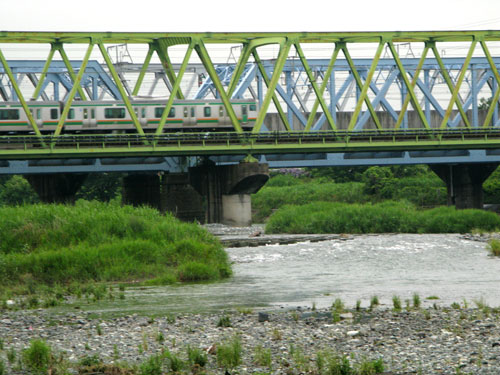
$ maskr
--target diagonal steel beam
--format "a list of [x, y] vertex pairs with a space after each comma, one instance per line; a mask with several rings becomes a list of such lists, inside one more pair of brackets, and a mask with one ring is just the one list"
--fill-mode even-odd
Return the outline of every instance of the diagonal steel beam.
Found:
[[[256, 49], [252, 49], [252, 54], [257, 65], [261, 76], [265, 84], [269, 91], [271, 81], [264, 66], [263, 65], [258, 53]], [[272, 99], [274, 104], [278, 111], [280, 118], [284, 125], [287, 131], [292, 131], [291, 126], [288, 121], [285, 113], [277, 97], [273, 91]], [[258, 112], [260, 113], [262, 110], [262, 105]], [[278, 87], [278, 85], [275, 86]]]
[[[428, 44], [426, 44], [423, 51], [420, 59], [416, 69], [411, 83], [408, 89], [413, 92], [417, 84], [419, 77], [421, 71], [429, 49], [430, 48]], [[412, 99], [410, 94], [407, 93], [404, 101], [398, 118], [395, 125], [395, 129], [400, 129], [403, 120], [409, 104], [410, 100]], [[431, 124], [428, 124], [429, 129]]]
[[494, 76], [499, 88], [495, 92], [494, 94], [484, 122], [482, 127], [488, 127], [491, 121], [496, 108], [498, 104], [497, 105], [500, 95], [500, 75], [492, 58], [489, 50], [484, 40], [481, 40], [480, 45], [481, 43], [482, 48], [489, 63]]
[[[326, 71], [321, 85], [319, 89], [318, 88], [311, 71], [300, 46], [301, 45], [295, 42], [295, 47], [308, 76], [317, 97], [310, 112], [307, 125], [306, 124], [305, 132], [309, 131], [314, 121], [319, 104], [322, 106], [323, 112], [327, 119], [329, 124], [333, 131], [337, 131], [337, 127], [328, 107], [324, 100], [323, 95], [326, 88], [339, 52], [340, 50], [340, 45], [336, 44]], [[329, 97], [333, 98], [332, 92]]]
[[179, 71], [178, 71], [176, 79], [173, 86], [172, 91], [167, 102], [163, 113], [158, 125], [157, 129], [155, 133], [157, 135], [161, 134], [166, 123], [167, 118], [174, 101], [177, 92], [180, 88], [181, 82], [186, 69], [188, 64], [193, 50], [195, 46], [195, 42], [191, 42], [187, 50]]
[[93, 49], [94, 43], [91, 39], [79, 71], [73, 82], [73, 86], [71, 90], [68, 95], [68, 97], [55, 130], [53, 134], [54, 137], [58, 137], [60, 135], [70, 109], [71, 109], [71, 105], [76, 94], [76, 93], [80, 87], [80, 83], [85, 71], [86, 66], [89, 60], [92, 51]]
[[[454, 103], [458, 101], [458, 97], [459, 91], [472, 57], [474, 51], [478, 41], [474, 38], [469, 49], [469, 51], [463, 65], [456, 83], [455, 88], [453, 91], [451, 100], [450, 101], [444, 117], [441, 124], [440, 128], [445, 128], [451, 115]], [[471, 127], [466, 114], [465, 113], [462, 108], [461, 112], [463, 120], [467, 127], [469, 128]]]
[[221, 82], [203, 42], [200, 38], [195, 41], [195, 49], [206, 70], [213, 82], [216, 89], [219, 94], [227, 113], [236, 132], [240, 133], [244, 132], [240, 124], [232, 106]]
[[[280, 49], [279, 53], [274, 69], [272, 77], [268, 85], [268, 89], [265, 96], [263, 101], [253, 129], [252, 128], [252, 133], [258, 133], [262, 127], [264, 119], [267, 113], [268, 108], [271, 100], [275, 94], [275, 90], [282, 72], [292, 43], [288, 38], [284, 38], [284, 39], [280, 44]], [[254, 48], [254, 54], [256, 51]]]
[[[164, 69], [169, 81], [172, 86], [174, 85], [176, 79], [176, 75], [171, 62], [170, 58], [168, 54], [168, 47], [170, 46], [164, 38], [159, 40], [155, 41], [154, 45], [155, 49]], [[177, 99], [184, 99], [184, 96], [180, 89], [177, 93]]]
[[246, 43], [243, 47], [243, 49], [235, 69], [232, 73], [231, 79], [228, 87], [227, 96], [231, 97], [244, 71], [246, 65], [251, 54], [251, 50], [252, 46], [250, 43]]
[[0, 49], [0, 61], [3, 66], [4, 70], [7, 75], [16, 94], [17, 95], [23, 109], [33, 130], [38, 137], [42, 137], [40, 130], [39, 130], [35, 120], [32, 115], [25, 100], [12, 72], [4, 56], [2, 51]]
[[42, 70], [42, 72], [39, 79], [34, 92], [32, 95], [31, 100], [36, 100], [40, 94], [41, 91], [49, 68], [56, 50], [55, 46], [52, 44], [49, 54]]
[[144, 135], [144, 132], [142, 128], [135, 112], [132, 106], [126, 91], [123, 86], [122, 82], [106, 50], [102, 41], [98, 41], [98, 46], [105, 61], [107, 65], [113, 79], [119, 91], [123, 101], [128, 111], [134, 125], [139, 135]]
[[382, 52], [384, 47], [384, 42], [382, 39], [379, 43], [376, 53], [369, 71], [367, 75], [367, 79], [363, 85], [359, 74], [355, 67], [354, 63], [344, 42], [341, 47], [350, 67], [358, 86], [361, 90], [361, 93], [348, 127], [348, 131], [352, 131], [358, 120], [358, 118], [362, 108], [363, 102], [365, 102], [371, 114], [376, 126], [379, 130], [382, 129], [380, 121], [367, 95], [369, 87]]
[[73, 82], [73, 85], [76, 85], [78, 94], [79, 95], [81, 100], [87, 100], [87, 98], [83, 90], [80, 85], [81, 78], [77, 85], [76, 80], [76, 76], [70, 61], [67, 56], [62, 44], [58, 42], [52, 45], [56, 48], [60, 55], [64, 63]]
[[142, 84], [153, 54], [155, 50], [153, 46], [150, 43], [149, 46], [148, 51], [141, 69], [140, 73], [133, 90], [131, 95], [135, 96], [139, 94], [138, 93]]

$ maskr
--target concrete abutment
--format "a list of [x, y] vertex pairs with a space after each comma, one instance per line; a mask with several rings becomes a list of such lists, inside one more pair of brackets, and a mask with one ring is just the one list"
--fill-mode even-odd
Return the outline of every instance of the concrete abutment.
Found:
[[68, 173], [55, 173], [51, 174], [37, 174], [24, 176], [38, 195], [41, 201], [45, 203], [74, 203], [76, 194], [85, 181], [88, 175], [87, 173], [76, 173], [72, 174]]

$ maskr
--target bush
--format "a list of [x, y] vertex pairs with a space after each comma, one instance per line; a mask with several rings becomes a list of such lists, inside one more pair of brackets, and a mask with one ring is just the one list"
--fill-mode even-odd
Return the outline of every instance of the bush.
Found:
[[323, 202], [313, 203], [301, 206], [286, 206], [274, 213], [270, 218], [266, 226], [266, 233], [465, 233], [477, 229], [492, 231], [500, 227], [500, 217], [493, 213], [480, 210], [457, 210], [452, 207], [440, 207], [428, 210], [418, 210], [412, 205], [407, 202], [395, 202], [387, 201], [382, 203], [361, 205], [357, 204], [350, 205], [341, 203]]
[[51, 356], [51, 347], [42, 340], [33, 340], [30, 344], [29, 348], [23, 352], [23, 361], [27, 368], [31, 370], [33, 373], [42, 375], [48, 372]]
[[240, 338], [238, 336], [234, 336], [230, 341], [222, 344], [218, 345], [217, 350], [217, 361], [218, 365], [224, 368], [228, 369], [232, 369], [240, 365], [241, 361], [242, 350]]

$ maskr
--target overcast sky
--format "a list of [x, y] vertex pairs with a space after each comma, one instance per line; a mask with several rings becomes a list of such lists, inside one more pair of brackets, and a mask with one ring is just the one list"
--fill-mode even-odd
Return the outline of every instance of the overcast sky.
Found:
[[500, 29], [500, 0], [358, 0], [326, 1], [312, 0], [300, 1], [252, 0], [248, 1], [228, 0], [219, 1], [199, 0], [121, 0], [85, 0], [79, 1], [57, 0], [0, 0], [0, 29], [10, 31], [153, 31], [161, 32], [246, 31], [346, 31], [427, 30]]

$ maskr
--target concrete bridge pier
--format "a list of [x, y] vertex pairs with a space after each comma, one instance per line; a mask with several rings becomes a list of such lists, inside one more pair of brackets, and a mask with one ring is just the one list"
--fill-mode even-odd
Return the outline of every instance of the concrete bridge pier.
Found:
[[454, 205], [458, 209], [476, 208], [483, 209], [483, 195], [482, 184], [498, 166], [498, 164], [488, 163], [479, 163], [477, 164], [437, 165], [430, 165], [431, 169], [446, 183], [448, 195], [448, 205]]
[[256, 193], [267, 181], [269, 177], [268, 165], [254, 162], [243, 162], [233, 165], [216, 166], [212, 163], [201, 166], [189, 168], [190, 184], [205, 198], [206, 206], [206, 223], [221, 223], [236, 226], [247, 226], [251, 225], [251, 201], [250, 194]]
[[205, 209], [203, 205], [203, 198], [189, 183], [189, 173], [169, 173], [162, 176], [161, 187], [161, 212], [165, 212], [168, 211], [181, 220], [190, 222], [194, 221], [205, 222]]
[[77, 173], [73, 174], [67, 173], [56, 173], [52, 174], [40, 174], [24, 176], [36, 192], [43, 203], [74, 203], [76, 194], [88, 175], [87, 173]]

